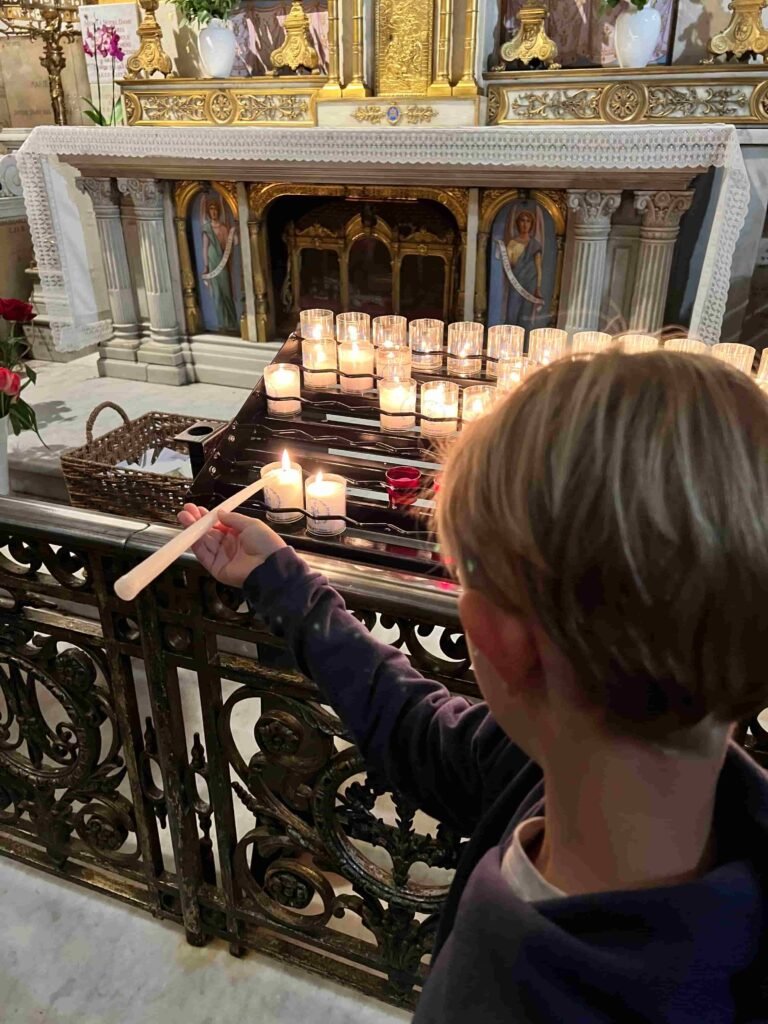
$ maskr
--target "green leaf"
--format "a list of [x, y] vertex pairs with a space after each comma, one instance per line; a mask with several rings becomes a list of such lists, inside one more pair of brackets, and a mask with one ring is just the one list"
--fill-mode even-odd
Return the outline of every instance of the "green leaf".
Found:
[[37, 380], [37, 373], [31, 366], [27, 364], [25, 370], [27, 377], [30, 383], [35, 384]]
[[102, 126], [106, 126], [107, 123], [103, 115], [99, 112], [94, 111], [90, 110], [84, 110], [84, 115], [92, 120], [96, 124]]

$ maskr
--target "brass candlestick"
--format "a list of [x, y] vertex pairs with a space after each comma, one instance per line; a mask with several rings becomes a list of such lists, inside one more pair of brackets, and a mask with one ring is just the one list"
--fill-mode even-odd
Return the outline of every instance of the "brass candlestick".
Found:
[[290, 10], [284, 21], [286, 37], [281, 46], [271, 52], [270, 61], [275, 72], [286, 67], [295, 72], [301, 67], [315, 74], [319, 74], [319, 56], [311, 41], [309, 17], [304, 10], [300, 0], [293, 0]]
[[50, 2], [36, 3], [31, 0], [21, 0], [17, 3], [0, 5], [0, 38], [19, 38], [42, 39], [44, 50], [40, 62], [47, 72], [51, 102], [55, 124], [62, 125], [67, 123], [62, 82], [62, 73], [66, 63], [63, 47], [63, 42], [71, 42], [79, 36], [77, 9], [78, 3], [71, 0], [50, 0]]
[[159, 5], [159, 0], [138, 0], [144, 13], [144, 17], [138, 29], [140, 44], [138, 51], [129, 57], [126, 63], [126, 79], [150, 78], [156, 71], [165, 77], [173, 76], [172, 63], [162, 44], [162, 30], [154, 15]]
[[518, 62], [526, 66], [538, 60], [544, 67], [558, 68], [559, 64], [555, 63], [558, 53], [558, 47], [548, 35], [546, 29], [548, 9], [544, 0], [526, 0], [518, 14], [519, 24], [518, 33], [501, 47], [500, 54], [502, 60], [508, 63]]
[[751, 57], [768, 52], [768, 33], [762, 23], [762, 12], [768, 0], [731, 0], [729, 7], [732, 13], [730, 22], [724, 31], [715, 35], [709, 42], [708, 49], [711, 55], [703, 63], [712, 63], [721, 56], [727, 60], [734, 57], [741, 61], [748, 61]]

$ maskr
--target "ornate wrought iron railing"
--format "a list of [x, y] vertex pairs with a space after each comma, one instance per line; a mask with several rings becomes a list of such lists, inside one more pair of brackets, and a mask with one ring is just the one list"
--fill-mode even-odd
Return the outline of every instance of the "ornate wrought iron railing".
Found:
[[[113, 595], [114, 580], [170, 536], [168, 528], [57, 506], [0, 498], [0, 852], [181, 924], [193, 945], [223, 937], [237, 956], [251, 948], [305, 967], [396, 1004], [412, 1006], [423, 978], [436, 921], [462, 841], [368, 775], [332, 709], [323, 705], [314, 686], [294, 669], [281, 643], [245, 610], [238, 594], [216, 584], [187, 556], [129, 606]], [[457, 617], [455, 590], [444, 581], [312, 556], [366, 626], [407, 651], [416, 665], [459, 692], [474, 693], [470, 668]]]

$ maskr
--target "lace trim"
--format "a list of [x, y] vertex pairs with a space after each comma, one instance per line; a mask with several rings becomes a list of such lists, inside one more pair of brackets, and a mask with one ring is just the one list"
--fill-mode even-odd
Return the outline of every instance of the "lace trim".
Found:
[[71, 307], [72, 291], [59, 258], [59, 244], [43, 169], [55, 155], [108, 157], [150, 160], [157, 158], [319, 164], [486, 166], [592, 169], [673, 169], [711, 167], [722, 168], [713, 221], [691, 322], [691, 333], [712, 344], [719, 339], [730, 283], [730, 269], [739, 233], [747, 215], [749, 184], [734, 126], [550, 127], [435, 129], [398, 133], [374, 128], [298, 131], [291, 129], [37, 127], [16, 155], [45, 299], [57, 310], [52, 327], [56, 348], [77, 343], [68, 329], [77, 323], [77, 313]]

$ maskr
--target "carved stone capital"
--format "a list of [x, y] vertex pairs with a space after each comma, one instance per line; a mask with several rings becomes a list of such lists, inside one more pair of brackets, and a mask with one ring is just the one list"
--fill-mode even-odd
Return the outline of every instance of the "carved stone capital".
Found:
[[116, 210], [119, 200], [114, 179], [105, 178], [81, 177], [76, 180], [76, 186], [80, 192], [90, 197], [97, 215], [101, 212], [112, 212]]
[[121, 193], [131, 199], [137, 211], [144, 211], [157, 214], [162, 212], [164, 191], [162, 182], [152, 179], [136, 178], [132, 179], [118, 179], [118, 188]]
[[654, 228], [678, 228], [682, 216], [691, 206], [693, 199], [693, 190], [683, 191], [635, 191], [635, 209], [643, 216], [643, 227]]
[[568, 208], [575, 216], [577, 224], [609, 227], [613, 213], [618, 209], [621, 202], [621, 191], [577, 190], [568, 190], [567, 201]]

